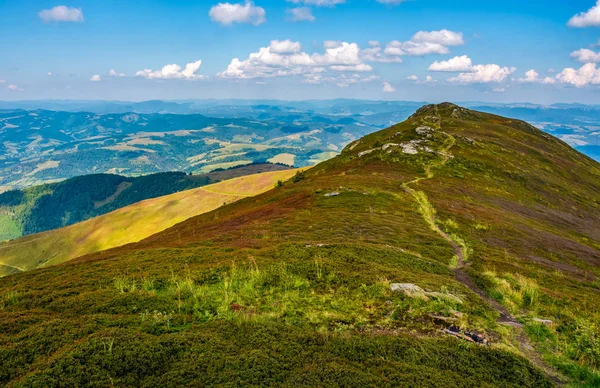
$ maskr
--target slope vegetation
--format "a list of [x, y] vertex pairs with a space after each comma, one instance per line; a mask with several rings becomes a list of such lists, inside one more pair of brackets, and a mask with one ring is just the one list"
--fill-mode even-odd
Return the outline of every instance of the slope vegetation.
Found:
[[562, 383], [591, 387], [600, 385], [600, 306], [600, 166], [562, 142], [520, 121], [472, 111], [448, 103], [423, 107], [404, 122], [351, 143], [339, 155], [258, 196], [242, 200], [189, 219], [140, 242], [78, 258], [68, 263], [6, 277], [0, 280], [1, 319], [6, 323], [0, 336], [0, 381], [10, 386], [61, 385], [192, 385], [259, 385], [455, 387], [548, 387]]
[[170, 172], [153, 174], [136, 177], [129, 177], [111, 174], [100, 174], [80, 176], [61, 182], [37, 186], [22, 190], [14, 190], [0, 194], [0, 241], [14, 239], [22, 236], [46, 231], [77, 223], [118, 209], [146, 199], [154, 198], [218, 182], [225, 179], [263, 172], [287, 169], [288, 167], [280, 165], [262, 163], [197, 175], [188, 175], [182, 172]]
[[115, 211], [83, 222], [47, 232], [31, 235], [0, 245], [0, 276], [17, 271], [19, 272], [64, 262], [83, 255], [139, 241], [191, 217], [216, 209], [224, 204], [233, 202], [243, 198], [261, 193], [273, 187], [278, 180], [285, 180], [292, 176], [297, 170], [278, 171], [251, 175], [232, 179], [199, 188], [142, 201]]

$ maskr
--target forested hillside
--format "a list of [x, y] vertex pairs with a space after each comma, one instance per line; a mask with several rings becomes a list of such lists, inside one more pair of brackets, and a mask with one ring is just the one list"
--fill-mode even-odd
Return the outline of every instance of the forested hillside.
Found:
[[22, 190], [15, 190], [0, 194], [0, 241], [12, 239], [69, 225], [109, 212], [140, 201], [194, 188], [239, 176], [263, 172], [288, 169], [288, 166], [272, 164], [256, 164], [227, 170], [215, 171], [211, 173], [194, 175], [178, 172], [159, 173], [136, 177], [128, 177], [111, 174], [99, 174], [76, 177], [62, 182], [42, 185]]

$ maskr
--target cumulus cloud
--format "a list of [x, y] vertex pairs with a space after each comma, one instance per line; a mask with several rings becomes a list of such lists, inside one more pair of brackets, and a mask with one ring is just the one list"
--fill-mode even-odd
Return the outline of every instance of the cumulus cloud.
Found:
[[48, 72], [45, 74], [49, 77], [52, 77], [53, 75], [53, 73], [52, 72]]
[[390, 93], [394, 92], [397, 90], [392, 86], [386, 81], [387, 82], [383, 82], [383, 92]]
[[582, 12], [574, 16], [569, 20], [568, 25], [572, 27], [582, 28], [587, 27], [600, 27], [600, 0], [598, 0], [595, 6], [594, 6], [587, 11], [586, 12]]
[[365, 72], [370, 72], [374, 69], [370, 65], [360, 63], [362, 64], [352, 65], [334, 65], [330, 67], [332, 70], [339, 71], [344, 71]]
[[420, 78], [419, 77], [415, 75], [412, 75], [407, 77], [408, 80], [416, 81]]
[[102, 80], [100, 75], [96, 75], [98, 74], [94, 75], [90, 78], [90, 81], [94, 82], [98, 82]]
[[522, 83], [535, 83], [548, 84], [552, 84], [556, 83], [556, 79], [549, 77], [541, 78], [538, 72], [533, 69], [531, 69], [525, 73], [525, 77], [524, 78], [520, 78], [516, 81]]
[[288, 0], [289, 2], [297, 4], [303, 4], [317, 6], [321, 6], [332, 7], [338, 4], [346, 3], [345, 2], [345, 0]]
[[501, 67], [496, 64], [488, 64], [484, 65], [476, 65], [472, 67], [471, 72], [467, 72], [461, 73], [457, 76], [448, 79], [449, 82], [466, 84], [481, 83], [498, 83], [502, 82], [517, 69], [515, 68]]
[[281, 41], [276, 40], [272, 40], [269, 47], [271, 52], [280, 54], [293, 53], [297, 53], [301, 51], [301, 44], [298, 42], [294, 42], [288, 39], [287, 40]]
[[572, 85], [579, 88], [589, 85], [596, 85], [600, 84], [600, 69], [597, 68], [595, 63], [588, 63], [579, 68], [580, 69], [567, 68], [557, 75], [556, 78], [560, 83]]
[[246, 1], [244, 4], [240, 3], [230, 4], [232, 3], [220, 3], [212, 7], [209, 12], [209, 15], [213, 21], [217, 22], [224, 25], [231, 25], [235, 23], [246, 23], [255, 25], [259, 25], [266, 22], [266, 11], [261, 7], [257, 6], [256, 7], [252, 1]]
[[286, 12], [289, 16], [289, 20], [294, 21], [314, 21], [315, 19], [310, 8], [306, 7], [296, 7], [298, 8], [287, 9]]
[[558, 138], [572, 146], [584, 146], [588, 144], [590, 144], [586, 141], [585, 140], [585, 136], [579, 135], [564, 135]]
[[571, 57], [576, 59], [581, 62], [586, 63], [596, 63], [600, 62], [600, 53], [587, 49], [581, 49], [576, 51], [575, 51], [570, 54]]
[[0, 83], [6, 83], [6, 80], [4, 80], [0, 79]]
[[158, 70], [145, 69], [136, 72], [136, 76], [140, 76], [149, 79], [172, 79], [195, 80], [207, 78], [203, 75], [197, 74], [203, 61], [199, 60], [197, 61], [186, 64], [184, 68], [177, 64], [171, 64], [163, 66], [162, 69]]
[[428, 67], [428, 71], [449, 72], [466, 72], [471, 71], [472, 67], [472, 60], [466, 55], [461, 56], [457, 56], [446, 61], [436, 61]]
[[439, 44], [445, 46], [457, 46], [464, 45], [463, 34], [458, 32], [451, 31], [446, 29], [443, 29], [438, 31], [420, 31], [415, 34], [411, 40], [415, 42], [421, 42], [434, 43]]
[[123, 73], [119, 73], [115, 70], [114, 69], [110, 69], [108, 75], [112, 77], [123, 77], [126, 75]]
[[56, 6], [50, 9], [40, 11], [38, 14], [39, 18], [44, 22], [83, 22], [84, 20], [83, 14], [80, 8], [67, 7], [67, 6], [62, 5], [60, 6]]
[[[449, 49], [437, 41], [452, 45], [462, 44], [462, 34], [446, 30], [441, 31], [421, 32], [414, 35], [412, 40], [403, 42], [399, 41], [392, 41], [383, 46], [379, 41], [369, 41], [369, 46], [363, 49], [356, 43], [350, 42], [332, 41], [328, 40], [323, 43], [324, 52], [308, 53], [303, 51], [300, 43], [289, 40], [279, 41], [271, 41], [268, 47], [263, 47], [252, 53], [245, 59], [236, 58], [232, 59], [227, 68], [216, 75], [220, 78], [231, 78], [242, 79], [289, 76], [308, 75], [308, 83], [312, 80], [324, 80], [329, 78], [324, 72], [352, 72], [357, 73], [372, 72], [373, 68], [370, 63], [402, 63], [402, 56], [419, 56], [438, 53], [448, 53]], [[355, 82], [351, 80], [345, 83]]]
[[450, 51], [448, 46], [457, 46], [465, 44], [461, 33], [444, 29], [437, 31], [419, 31], [410, 40], [402, 42], [397, 40], [387, 43], [384, 53], [389, 56], [401, 56], [405, 55], [414, 56], [423, 56], [433, 54], [448, 54]]
[[18, 90], [18, 86], [14, 84], [10, 84], [6, 87], [10, 90], [14, 91]]

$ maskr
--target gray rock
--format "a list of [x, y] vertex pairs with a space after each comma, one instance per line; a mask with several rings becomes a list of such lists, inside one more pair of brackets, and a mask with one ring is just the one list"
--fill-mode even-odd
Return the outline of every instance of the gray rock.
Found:
[[330, 192], [332, 193], [327, 193], [323, 195], [326, 197], [331, 197], [338, 196], [341, 194], [338, 192]]
[[389, 285], [392, 292], [423, 292], [422, 288], [414, 284], [410, 283], [393, 283]]
[[361, 157], [369, 154], [377, 150], [378, 149], [372, 149], [364, 151], [358, 153], [358, 156]]

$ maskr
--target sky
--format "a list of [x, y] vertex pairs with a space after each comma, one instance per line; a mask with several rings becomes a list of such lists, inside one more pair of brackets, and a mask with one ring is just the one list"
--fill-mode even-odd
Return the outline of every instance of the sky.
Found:
[[600, 104], [600, 0], [493, 1], [449, 0], [256, 0], [252, 1], [184, 0], [81, 0], [64, 3], [41, 0], [0, 0], [0, 100], [72, 99], [111, 100], [268, 98], [292, 100], [346, 98], [381, 100], [527, 102], [547, 104], [561, 102]]

